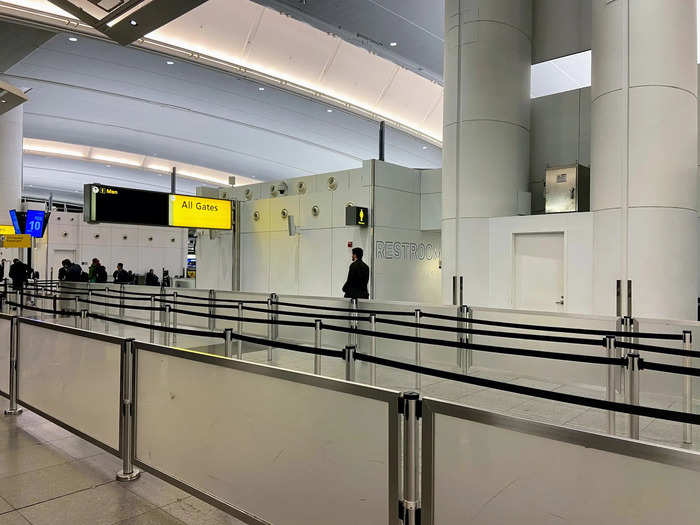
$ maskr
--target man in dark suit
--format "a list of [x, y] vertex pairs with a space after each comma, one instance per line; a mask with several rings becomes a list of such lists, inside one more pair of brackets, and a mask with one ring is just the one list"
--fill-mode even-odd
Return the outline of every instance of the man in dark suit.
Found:
[[358, 247], [352, 249], [352, 262], [349, 268], [347, 280], [342, 289], [344, 293], [344, 298], [355, 298], [368, 299], [369, 297], [367, 285], [369, 281], [369, 267], [362, 261], [363, 255], [363, 249]]

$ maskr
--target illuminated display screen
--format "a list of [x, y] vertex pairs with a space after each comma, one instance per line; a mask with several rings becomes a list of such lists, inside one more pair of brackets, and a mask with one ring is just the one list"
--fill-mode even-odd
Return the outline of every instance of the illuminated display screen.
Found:
[[232, 229], [232, 210], [231, 201], [124, 188], [91, 184], [87, 184], [84, 191], [84, 216], [87, 223], [112, 223], [211, 229]]
[[159, 226], [168, 226], [168, 194], [166, 193], [131, 189], [127, 188], [90, 184], [85, 186], [84, 203], [84, 213], [86, 222], [98, 222]]
[[42, 238], [44, 234], [47, 224], [47, 213], [40, 210], [29, 210], [25, 212], [19, 212], [15, 210], [10, 210], [10, 215], [16, 235], [25, 234], [37, 238]]
[[232, 225], [231, 202], [232, 201], [181, 195], [170, 195], [170, 226], [197, 228], [214, 229], [231, 229]]

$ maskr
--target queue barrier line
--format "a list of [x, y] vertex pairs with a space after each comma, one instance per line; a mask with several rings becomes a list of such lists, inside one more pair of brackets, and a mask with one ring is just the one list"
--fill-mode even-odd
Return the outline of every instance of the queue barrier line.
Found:
[[[629, 332], [620, 332], [612, 330], [603, 330], [560, 327], [553, 327], [542, 325], [535, 325], [519, 323], [485, 320], [469, 318], [468, 322], [474, 324], [478, 324], [530, 330], [559, 332], [576, 333], [583, 335], [596, 335], [605, 336], [628, 337], [630, 336]], [[635, 332], [634, 337], [655, 339], [676, 340], [681, 341], [683, 337], [677, 334], [655, 333], [643, 333]], [[458, 322], [465, 322], [464, 318], [440, 314], [433, 314], [422, 311], [422, 317]]]
[[[565, 360], [561, 355], [577, 356], [581, 362], [604, 364], [615, 364], [602, 361], [609, 358], [522, 349], [520, 355], [508, 349], [494, 346], [443, 340], [432, 338], [417, 337], [329, 325], [322, 325], [330, 330], [409, 342], [463, 349], [470, 349], [496, 353], [527, 356], [539, 358]], [[597, 346], [605, 346], [605, 341], [517, 333], [484, 331], [469, 329], [455, 329], [438, 325], [428, 325], [377, 318], [377, 322], [417, 328], [444, 331], [470, 333], [478, 335], [516, 339], [525, 339]], [[314, 328], [314, 323], [297, 321], [284, 321], [277, 319], [258, 319], [188, 311], [171, 308], [171, 312], [194, 316], [252, 323]], [[700, 357], [700, 352], [628, 343], [620, 341], [615, 344], [621, 347], [671, 355], [690, 357]], [[165, 308], [114, 304], [94, 301], [78, 298], [78, 302], [85, 304], [92, 304], [109, 307], [148, 311], [165, 311]], [[337, 316], [344, 320], [368, 322], [369, 318], [360, 318]], [[49, 313], [57, 313], [52, 310], [41, 309], [25, 306], [22, 308]], [[249, 310], [267, 313], [267, 309], [246, 308]], [[293, 315], [297, 314], [276, 311], [275, 314]], [[7, 305], [18, 306], [18, 304], [8, 301]], [[60, 298], [56, 299], [72, 300], [72, 298]]]
[[[278, 315], [306, 317], [317, 319], [331, 319], [336, 320], [359, 321], [368, 322], [370, 321], [369, 317], [363, 317], [343, 316], [319, 313], [299, 312], [290, 312], [275, 310], [273, 314]], [[269, 309], [264, 309], [244, 306], [243, 310], [253, 311], [257, 312], [268, 313]], [[355, 311], [359, 314], [361, 311]]]
[[368, 314], [383, 315], [406, 316], [413, 316], [414, 312], [387, 311], [370, 309], [356, 310], [346, 308], [315, 305], [302, 305], [285, 302], [273, 301], [272, 305], [288, 306], [297, 308], [322, 310], [331, 311], [354, 312], [363, 312]]
[[640, 370], [650, 370], [663, 372], [689, 376], [700, 377], [700, 369], [691, 367], [652, 362], [640, 358]]
[[700, 424], [700, 414], [695, 414], [604, 400], [524, 386], [473, 376], [464, 376], [457, 373], [393, 360], [357, 352], [354, 355], [356, 360], [378, 365], [399, 369], [418, 374], [428, 375], [441, 378], [517, 394], [598, 409], [618, 412], [683, 423]]

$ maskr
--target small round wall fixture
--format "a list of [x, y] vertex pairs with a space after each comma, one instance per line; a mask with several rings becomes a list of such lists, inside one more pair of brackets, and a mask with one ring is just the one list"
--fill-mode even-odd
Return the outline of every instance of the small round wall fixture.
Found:
[[286, 209], [282, 209], [280, 215], [283, 220], [288, 218], [289, 214], [288, 210]]
[[274, 196], [277, 192], [276, 187], [274, 184], [270, 186], [270, 194]]
[[311, 209], [312, 216], [317, 217], [320, 215], [320, 206], [318, 205], [314, 205]]
[[148, 236], [148, 241], [151, 242], [153, 241], [153, 237], [151, 235], [149, 238]]
[[337, 188], [337, 180], [332, 176], [330, 177], [329, 177], [327, 182], [328, 188], [331, 191], [335, 191]]
[[248, 200], [252, 200], [253, 194], [251, 189], [246, 189], [244, 195], [247, 201]]
[[175, 238], [171, 238], [170, 241], [171, 243], [175, 243]]
[[63, 232], [62, 235], [64, 237], [68, 237], [68, 232]]
[[261, 219], [261, 212], [256, 210], [253, 214], [253, 220], [257, 222], [258, 221]]
[[94, 237], [95, 239], [99, 239], [100, 238], [100, 234], [95, 234]]
[[128, 236], [127, 235], [123, 235], [123, 240], [127, 240], [128, 238]]
[[298, 195], [299, 194], [305, 194], [307, 189], [306, 186], [305, 182], [301, 181], [299, 182], [298, 182], [296, 186]]

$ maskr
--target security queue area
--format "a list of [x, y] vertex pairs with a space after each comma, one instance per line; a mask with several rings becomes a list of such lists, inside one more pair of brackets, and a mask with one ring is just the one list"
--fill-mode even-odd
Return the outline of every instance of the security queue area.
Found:
[[344, 6], [287, 0], [233, 0], [104, 2], [88, 0], [0, 0], [0, 181], [0, 525], [375, 524], [696, 524], [700, 466], [697, 345], [698, 265], [697, 144], [698, 8], [695, 2], [565, 0], [426, 0], [424, 4], [350, 0]]

